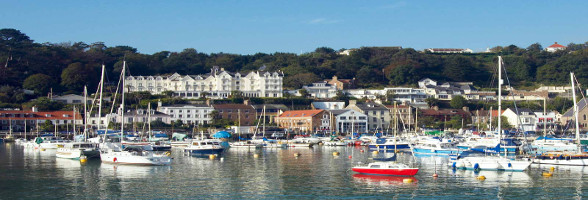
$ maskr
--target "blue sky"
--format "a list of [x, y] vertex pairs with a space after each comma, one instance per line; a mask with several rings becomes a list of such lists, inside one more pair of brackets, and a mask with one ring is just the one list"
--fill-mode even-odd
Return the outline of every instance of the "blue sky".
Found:
[[211, 53], [219, 52], [244, 54], [284, 52], [299, 53], [311, 52], [318, 47], [326, 46], [337, 50], [343, 48], [356, 48], [364, 46], [399, 46], [421, 50], [427, 48], [469, 48], [479, 52], [498, 45], [504, 46], [512, 44], [522, 47], [538, 42], [545, 47], [557, 42], [566, 45], [571, 42], [583, 43], [588, 41], [588, 0], [550, 1], [474, 1], [470, 0], [458, 1], [411, 1], [407, 0], [395, 1], [367, 0], [355, 1], [315, 0], [311, 1], [299, 0], [286, 1], [276, 0], [267, 1], [257, 0], [241, 1], [234, 0], [154, 1], [148, 0], [102, 1], [38, 1], [20, 0], [16, 1], [0, 0], [0, 28], [16, 28], [39, 43], [82, 42], [90, 43], [102, 41], [108, 46], [127, 45], [137, 48], [139, 52], [150, 54], [161, 51], [181, 51], [186, 48], [194, 48], [200, 52]]

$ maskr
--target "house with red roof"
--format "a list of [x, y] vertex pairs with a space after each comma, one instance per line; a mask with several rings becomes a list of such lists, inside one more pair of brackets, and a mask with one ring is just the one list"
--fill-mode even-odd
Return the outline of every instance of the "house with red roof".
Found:
[[544, 49], [548, 52], [555, 52], [560, 50], [564, 50], [568, 47], [559, 44], [556, 42], [550, 46]]
[[321, 109], [316, 110], [292, 110], [283, 112], [282, 114], [275, 118], [277, 123], [280, 128], [285, 128], [296, 131], [310, 132], [330, 130], [330, 117], [329, 113]]
[[45, 121], [50, 120], [53, 124], [60, 125], [70, 124], [83, 125], [83, 118], [79, 112], [69, 111], [39, 111], [34, 107], [30, 110], [25, 111], [21, 110], [0, 110], [0, 132], [7, 132], [11, 131], [13, 132], [36, 131], [38, 126], [37, 125], [45, 123]]

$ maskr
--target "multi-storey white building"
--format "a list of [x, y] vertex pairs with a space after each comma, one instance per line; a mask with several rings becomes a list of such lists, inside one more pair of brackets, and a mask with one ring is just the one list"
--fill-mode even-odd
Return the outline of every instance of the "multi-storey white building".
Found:
[[283, 72], [271, 72], [259, 71], [251, 72], [245, 75], [238, 73], [227, 72], [222, 68], [216, 66], [211, 69], [211, 73], [200, 75], [187, 75], [183, 76], [177, 73], [170, 76], [126, 76], [126, 92], [132, 92], [147, 91], [153, 94], [160, 94], [166, 91], [173, 91], [174, 95], [186, 98], [197, 98], [205, 96], [211, 98], [228, 98], [232, 91], [237, 91], [246, 97], [282, 97], [283, 76]]
[[313, 83], [309, 85], [303, 86], [303, 89], [307, 90], [308, 93], [314, 98], [333, 98], [336, 96], [337, 92], [337, 87], [328, 83], [325, 81], [321, 82], [319, 82]]
[[211, 105], [203, 104], [185, 104], [181, 105], [160, 106], [156, 109], [160, 112], [170, 115], [170, 120], [172, 121], [181, 120], [185, 124], [191, 124], [200, 125], [207, 124], [211, 123], [212, 118], [211, 113], [214, 109]]

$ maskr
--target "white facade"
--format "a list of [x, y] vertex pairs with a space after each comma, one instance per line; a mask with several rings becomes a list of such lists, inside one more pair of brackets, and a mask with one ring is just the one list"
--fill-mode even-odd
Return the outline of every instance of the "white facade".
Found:
[[319, 98], [333, 98], [335, 97], [337, 93], [337, 89], [335, 85], [328, 84], [325, 80], [324, 82], [322, 82], [312, 83], [311, 85], [303, 86], [303, 90], [304, 89], [312, 96], [310, 97]]
[[215, 67], [211, 73], [203, 75], [187, 75], [183, 76], [176, 73], [170, 76], [126, 76], [126, 92], [132, 92], [147, 91], [153, 94], [160, 94], [166, 91], [173, 91], [174, 95], [186, 98], [199, 98], [205, 96], [211, 98], [228, 98], [232, 91], [240, 91], [244, 97], [282, 97], [283, 73], [279, 72], [251, 72], [244, 76], [239, 73], [231, 73]]
[[345, 102], [334, 101], [331, 101], [327, 102], [311, 102], [313, 109], [334, 110], [343, 109], [345, 108]]
[[181, 120], [184, 124], [191, 124], [200, 125], [207, 124], [211, 123], [212, 117], [210, 114], [214, 109], [212, 106], [201, 104], [203, 105], [182, 105], [162, 106], [158, 107], [158, 111], [166, 114], [170, 116], [171, 121]]
[[390, 91], [394, 96], [393, 100], [394, 99], [395, 101], [406, 102], [416, 103], [419, 102], [424, 102], [427, 97], [427, 94], [426, 94], [424, 89], [403, 88], [384, 88], [385, 94], [389, 94], [388, 91]]
[[357, 111], [349, 109], [345, 110], [333, 110], [329, 111], [333, 114], [335, 128], [336, 133], [363, 133], [367, 132], [367, 128], [368, 122], [367, 115]]
[[503, 116], [507, 117], [509, 123], [512, 127], [517, 129], [521, 129], [524, 131], [535, 131], [535, 126], [537, 122], [537, 117], [534, 112], [533, 112], [528, 109], [523, 109], [519, 108], [518, 111], [518, 115], [513, 109], [509, 108], [502, 113], [502, 117]]

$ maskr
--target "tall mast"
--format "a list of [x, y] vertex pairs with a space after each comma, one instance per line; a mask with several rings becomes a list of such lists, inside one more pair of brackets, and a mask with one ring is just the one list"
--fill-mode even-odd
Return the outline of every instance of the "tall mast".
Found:
[[502, 60], [501, 56], [498, 56], [498, 115], [497, 128], [499, 135], [499, 142], [501, 143], [502, 136], [501, 125], [501, 118], [500, 114], [501, 110], [501, 87], [503, 83], [501, 78], [502, 66]]
[[[102, 69], [101, 76], [100, 86], [99, 91], [100, 89], [100, 94], [98, 110], [98, 118], [99, 116], [98, 125], [98, 130], [100, 130], [100, 127], [102, 123], [101, 108], [102, 108], [103, 90], [104, 81], [105, 67], [106, 66], [102, 65]], [[106, 128], [105, 130], [104, 135], [105, 137], [106, 135]]]
[[572, 89], [573, 101], [573, 107], [575, 122], [575, 129], [577, 144], [580, 145], [579, 125], [578, 118], [579, 120], [578, 113], [578, 109], [576, 101], [576, 95], [575, 90], [576, 90], [574, 82], [574, 73], [570, 71]]
[[263, 133], [262, 134], [264, 138], [265, 136], [265, 132], [266, 116], [266, 106], [264, 102], [262, 115], [263, 117], [263, 124], [262, 129]]
[[86, 142], [87, 134], [87, 116], [88, 118], [87, 111], [87, 86], [84, 86], [84, 116], [83, 123], [84, 127], [83, 131], [84, 138], [84, 142]]
[[120, 141], [122, 146], [122, 142], [124, 135], [124, 125], [125, 117], [124, 119], [125, 107], [124, 109], [125, 101], [125, 90], [124, 92], [125, 84], [125, 75], [126, 65], [126, 61], [123, 61], [122, 76], [121, 75], [122, 82], [121, 103], [121, 136]]
[[73, 124], [72, 122], [73, 126], [73, 134], [75, 138], [76, 132], [76, 108], [74, 104], [73, 109]]
[[148, 125], [149, 141], [151, 141], [151, 134], [152, 136], [151, 126], [150, 121], [151, 123], [151, 102], [149, 102], [148, 107], [148, 119], [147, 121]]

